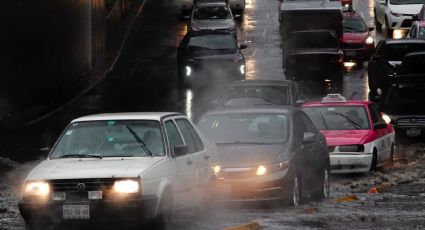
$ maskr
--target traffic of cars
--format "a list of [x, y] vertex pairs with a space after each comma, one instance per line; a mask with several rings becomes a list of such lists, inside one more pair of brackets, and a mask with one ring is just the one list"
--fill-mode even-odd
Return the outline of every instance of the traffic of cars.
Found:
[[[183, 10], [192, 10], [187, 32], [177, 49], [177, 74], [180, 87], [211, 87], [219, 84], [227, 87], [217, 105], [199, 118], [196, 126], [184, 115], [172, 112], [99, 114], [76, 119], [69, 124], [52, 149], [47, 159], [39, 163], [28, 175], [23, 186], [23, 197], [19, 204], [19, 209], [28, 229], [42, 229], [46, 225], [76, 223], [93, 224], [126, 221], [133, 221], [138, 224], [152, 223], [157, 229], [167, 229], [175, 209], [195, 206], [207, 210], [213, 201], [230, 202], [277, 200], [295, 206], [309, 200], [321, 200], [329, 197], [330, 173], [366, 173], [387, 165], [392, 165], [399, 140], [413, 141], [423, 139], [425, 132], [425, 114], [422, 107], [414, 105], [424, 104], [425, 72], [420, 69], [425, 61], [425, 42], [422, 38], [421, 22], [413, 22], [422, 7], [422, 0], [414, 0], [409, 3], [399, 0], [376, 0], [374, 9], [377, 28], [384, 24], [390, 37], [413, 24], [409, 39], [389, 39], [378, 42], [376, 47], [371, 32], [375, 29], [366, 24], [360, 15], [352, 11], [352, 1], [279, 1], [279, 19], [283, 41], [283, 64], [286, 80], [257, 80], [247, 80], [245, 58], [241, 50], [248, 47], [238, 41], [234, 17], [245, 9], [245, 1], [231, 0], [181, 0]], [[342, 96], [344, 67], [368, 61], [370, 99], [363, 101], [350, 100]], [[298, 84], [313, 83], [320, 87], [332, 85], [330, 94], [321, 94], [322, 100], [302, 98]], [[312, 24], [300, 23], [300, 17], [308, 17]]]

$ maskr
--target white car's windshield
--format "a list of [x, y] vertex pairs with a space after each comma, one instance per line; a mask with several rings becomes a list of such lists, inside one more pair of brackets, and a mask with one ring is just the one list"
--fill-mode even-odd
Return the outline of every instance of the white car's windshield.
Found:
[[68, 158], [91, 157], [144, 157], [152, 155], [155, 156], [161, 156], [165, 155], [163, 138], [161, 132], [159, 121], [126, 121], [122, 120], [116, 121], [113, 120], [109, 121], [95, 121], [72, 123], [64, 133], [49, 158]]
[[218, 19], [231, 19], [232, 17], [231, 13], [228, 7], [223, 5], [221, 6], [201, 6], [197, 8], [195, 8], [193, 16], [194, 19], [199, 20]]
[[416, 4], [425, 4], [425, 0], [389, 0], [390, 4], [397, 5]]
[[364, 130], [369, 129], [369, 119], [366, 111], [363, 106], [316, 106], [312, 107], [306, 107], [302, 109], [310, 118], [318, 129], [323, 130]]
[[190, 38], [189, 47], [189, 49], [196, 50], [204, 50], [202, 49], [211, 50], [230, 50], [237, 49], [237, 46], [235, 41], [232, 35], [222, 34], [217, 35], [213, 34], [215, 35], [211, 35], [195, 36]]
[[222, 114], [220, 115], [211, 115], [202, 118], [198, 125], [201, 131], [211, 140], [219, 144], [234, 143], [257, 143], [261, 144], [284, 143], [287, 139], [289, 131], [289, 124], [287, 115], [275, 114]]

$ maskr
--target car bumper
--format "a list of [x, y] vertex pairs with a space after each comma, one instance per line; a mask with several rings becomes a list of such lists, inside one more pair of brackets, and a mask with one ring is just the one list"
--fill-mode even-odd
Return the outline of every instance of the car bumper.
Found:
[[241, 67], [237, 66], [233, 67], [235, 68], [218, 68], [214, 70], [202, 70], [198, 68], [195, 68], [191, 67], [191, 73], [189, 76], [185, 74], [184, 78], [185, 82], [193, 84], [202, 85], [204, 85], [213, 82], [217, 83], [221, 83], [222, 82], [227, 84], [227, 83], [239, 80], [244, 80], [245, 78], [245, 74], [242, 74], [239, 69]]
[[[27, 223], [34, 224], [59, 224], [66, 223], [106, 225], [115, 224], [134, 222], [139, 222], [153, 218], [158, 201], [157, 196], [148, 196], [136, 200], [116, 201], [109, 201], [104, 200], [100, 201], [84, 201], [62, 202], [57, 202], [41, 203], [22, 201], [19, 202], [19, 209], [23, 218]], [[89, 219], [63, 219], [63, 205], [89, 205]]]
[[373, 154], [364, 154], [352, 153], [354, 154], [347, 153], [341, 154], [335, 153], [337, 154], [331, 154], [330, 156], [331, 168], [331, 173], [355, 173], [368, 172], [370, 169], [373, 156]]
[[243, 202], [267, 200], [281, 199], [286, 197], [286, 193], [289, 183], [288, 170], [281, 170], [281, 171], [266, 175], [261, 176], [257, 176], [249, 178], [239, 179], [216, 179], [213, 188], [213, 192], [215, 200], [230, 202]]
[[367, 48], [355, 49], [344, 49], [344, 62], [353, 61], [368, 61], [370, 58], [373, 52], [373, 47], [365, 47]]

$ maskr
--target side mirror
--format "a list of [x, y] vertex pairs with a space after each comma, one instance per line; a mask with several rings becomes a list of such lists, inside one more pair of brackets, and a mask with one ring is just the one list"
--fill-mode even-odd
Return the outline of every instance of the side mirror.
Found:
[[312, 143], [316, 141], [316, 135], [313, 133], [309, 132], [305, 132], [304, 135], [303, 140], [303, 144], [307, 144]]
[[371, 32], [375, 30], [375, 27], [371, 26], [373, 27], [369, 27], [368, 30]]
[[240, 45], [239, 49], [242, 50], [247, 48], [248, 46], [245, 44], [240, 44]]
[[240, 19], [241, 17], [241, 15], [239, 14], [235, 14], [234, 17], [234, 19]]
[[384, 122], [380, 122], [375, 124], [374, 125], [374, 129], [376, 130], [380, 129], [384, 129], [387, 128], [387, 124]]
[[186, 145], [176, 145], [174, 148], [173, 156], [176, 157], [178, 157], [186, 155], [188, 152], [188, 146]]

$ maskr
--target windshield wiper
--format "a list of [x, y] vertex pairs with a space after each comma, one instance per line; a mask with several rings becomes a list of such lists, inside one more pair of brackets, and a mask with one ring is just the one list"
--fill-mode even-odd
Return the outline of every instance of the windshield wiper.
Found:
[[101, 155], [93, 154], [67, 154], [63, 155], [57, 158], [95, 158], [102, 159], [102, 156]]
[[354, 121], [352, 119], [345, 115], [341, 113], [336, 112], [334, 113], [344, 118], [350, 122], [357, 130], [360, 129], [361, 129], [361, 125]]
[[134, 131], [130, 126], [126, 125], [126, 127], [133, 136], [137, 142], [141, 147], [149, 156], [153, 157], [153, 155], [151, 151], [150, 151], [146, 145], [142, 140]]

